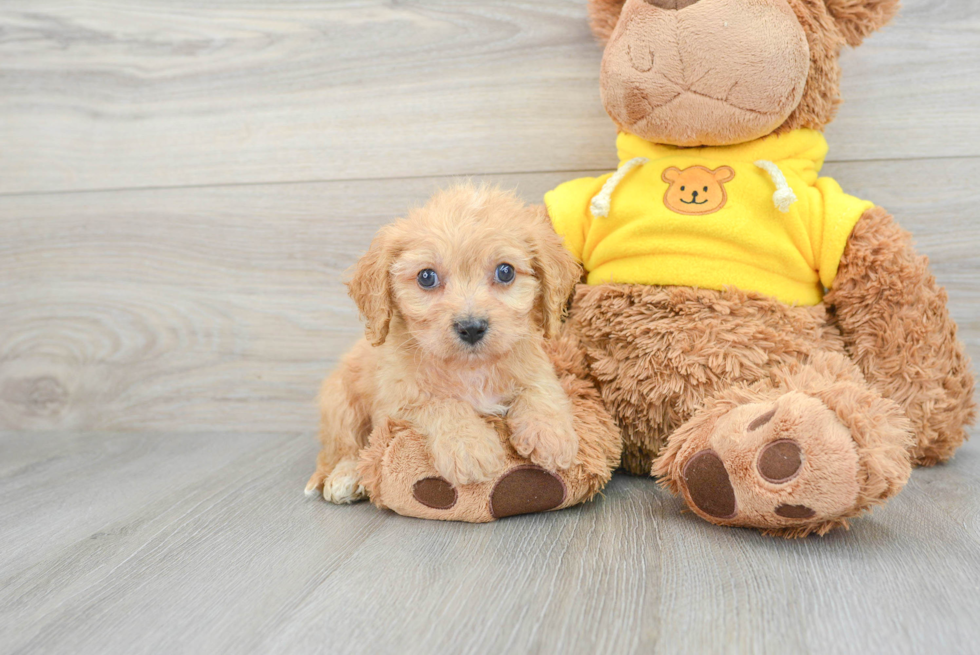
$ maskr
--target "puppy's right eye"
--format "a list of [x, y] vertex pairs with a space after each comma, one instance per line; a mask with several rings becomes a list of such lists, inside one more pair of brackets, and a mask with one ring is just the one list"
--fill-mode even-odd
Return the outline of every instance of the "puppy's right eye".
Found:
[[424, 289], [433, 289], [438, 285], [439, 279], [437, 273], [432, 269], [424, 269], [417, 274], [417, 281], [420, 287]]

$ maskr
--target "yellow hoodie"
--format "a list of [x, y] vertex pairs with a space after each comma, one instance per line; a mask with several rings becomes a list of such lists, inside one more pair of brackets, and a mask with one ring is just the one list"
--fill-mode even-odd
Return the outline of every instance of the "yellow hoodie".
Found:
[[621, 164], [619, 171], [596, 178], [581, 178], [564, 183], [544, 196], [555, 230], [564, 237], [566, 245], [586, 268], [589, 284], [620, 283], [696, 287], [719, 290], [726, 286], [762, 293], [797, 305], [814, 305], [821, 302], [825, 288], [831, 288], [850, 233], [862, 214], [874, 204], [845, 194], [833, 179], [818, 176], [827, 152], [826, 140], [816, 131], [803, 129], [734, 146], [689, 148], [652, 144], [630, 134], [620, 134], [617, 143]]

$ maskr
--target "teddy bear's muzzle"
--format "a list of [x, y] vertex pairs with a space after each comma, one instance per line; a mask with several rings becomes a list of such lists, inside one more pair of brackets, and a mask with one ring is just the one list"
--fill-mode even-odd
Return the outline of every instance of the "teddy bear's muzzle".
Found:
[[602, 98], [608, 113], [624, 130], [650, 141], [682, 146], [729, 145], [763, 137], [785, 121], [801, 100], [810, 67], [809, 46], [801, 25], [786, 0], [764, 0], [750, 3], [743, 0], [628, 0], [603, 57], [601, 80]]

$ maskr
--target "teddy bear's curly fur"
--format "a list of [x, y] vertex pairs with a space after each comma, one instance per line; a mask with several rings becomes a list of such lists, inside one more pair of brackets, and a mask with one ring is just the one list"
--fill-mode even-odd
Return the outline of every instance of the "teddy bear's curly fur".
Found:
[[[865, 210], [847, 241], [832, 288], [818, 306], [796, 306], [759, 293], [728, 287], [718, 290], [632, 284], [580, 285], [573, 300], [570, 325], [582, 344], [605, 405], [624, 432], [623, 467], [632, 474], [654, 474], [704, 519], [722, 525], [756, 527], [768, 533], [794, 537], [826, 532], [899, 492], [914, 465], [930, 465], [947, 460], [967, 436], [965, 428], [975, 417], [972, 370], [946, 306], [947, 297], [928, 270], [927, 259], [915, 253], [910, 238], [883, 208]], [[897, 0], [767, 0], [776, 15], [787, 4], [804, 32], [810, 63], [798, 103], [771, 132], [759, 132], [736, 116], [729, 125], [704, 125], [718, 115], [707, 99], [705, 112], [671, 117], [693, 128], [649, 120], [636, 109], [637, 98], [656, 98], [664, 79], [636, 73], [649, 69], [658, 53], [638, 62], [637, 51], [654, 50], [661, 30], [670, 30], [694, 2], [671, 0], [590, 0], [591, 25], [599, 41], [608, 42], [601, 80], [604, 101], [620, 130], [656, 142], [688, 147], [699, 129], [710, 135], [705, 145], [733, 144], [804, 128], [820, 130], [833, 118], [840, 100], [838, 55], [843, 45], [855, 46], [895, 15]], [[726, 11], [739, 0], [701, 0], [700, 12]]]

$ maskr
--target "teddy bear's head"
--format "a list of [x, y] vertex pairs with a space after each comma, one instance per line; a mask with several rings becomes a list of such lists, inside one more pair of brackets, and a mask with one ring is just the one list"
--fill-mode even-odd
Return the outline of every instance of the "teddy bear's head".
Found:
[[897, 10], [898, 0], [589, 0], [591, 23], [596, 36], [607, 43], [602, 63], [601, 92], [606, 110], [620, 129], [653, 142], [682, 146], [729, 145], [803, 127], [821, 129], [832, 119], [839, 101], [839, 53], [843, 44], [854, 46], [887, 22]]

